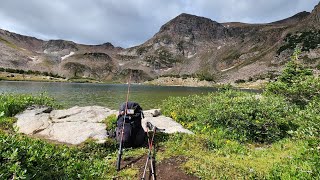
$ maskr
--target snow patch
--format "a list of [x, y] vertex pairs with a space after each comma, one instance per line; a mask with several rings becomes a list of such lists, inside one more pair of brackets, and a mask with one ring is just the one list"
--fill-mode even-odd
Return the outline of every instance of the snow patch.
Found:
[[38, 59], [37, 58], [36, 56], [31, 56], [33, 57], [29, 57], [30, 59], [34, 61]]
[[187, 58], [191, 58], [195, 56], [197, 53], [193, 54], [189, 55], [189, 53]]
[[69, 54], [62, 57], [61, 56], [61, 60], [63, 60], [73, 55], [74, 53], [75, 52], [70, 52]]
[[236, 66], [232, 66], [232, 67], [225, 69], [224, 69], [220, 71], [223, 72], [231, 69], [235, 67]]
[[219, 46], [218, 45], [217, 50], [220, 50], [221, 48], [221, 46]]

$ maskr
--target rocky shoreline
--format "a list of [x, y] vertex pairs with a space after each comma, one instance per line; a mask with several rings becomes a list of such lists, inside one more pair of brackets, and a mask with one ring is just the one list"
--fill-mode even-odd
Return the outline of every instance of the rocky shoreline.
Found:
[[[49, 76], [35, 75], [26, 75], [24, 76], [20, 74], [12, 73], [6, 73], [0, 72], [0, 82], [1, 80], [8, 81], [21, 81], [44, 82], [48, 82], [71, 83], [85, 83], [108, 84], [117, 84], [121, 83], [117, 81], [103, 82], [93, 80], [83, 79], [78, 79], [70, 80], [59, 78], [53, 78]], [[159, 86], [174, 86], [197, 87], [219, 87], [224, 85], [228, 85], [228, 83], [216, 83], [212, 81], [204, 81], [206, 80], [200, 81], [199, 79], [195, 78], [183, 78], [165, 77], [161, 77], [156, 79], [140, 83], [131, 83], [134, 84], [152, 85]], [[253, 89], [261, 89], [266, 85], [267, 81], [259, 80], [254, 82], [238, 83], [240, 84], [234, 83], [229, 84], [236, 88]]]
[[212, 81], [204, 81], [206, 80], [200, 81], [199, 79], [195, 78], [183, 78], [165, 77], [161, 77], [150, 81], [144, 82], [144, 84], [151, 85], [168, 86], [180, 86], [197, 87], [211, 87], [215, 85], [217, 85]]
[[144, 82], [143, 84], [148, 85], [167, 86], [177, 86], [196, 87], [216, 87], [218, 88], [225, 85], [230, 85], [233, 87], [243, 89], [262, 89], [268, 82], [269, 81], [263, 80], [258, 80], [254, 82], [236, 83], [216, 83], [212, 81], [205, 81], [207, 80], [200, 81], [199, 79], [195, 78], [183, 78], [165, 77], [160, 77], [160, 78], [149, 81]]

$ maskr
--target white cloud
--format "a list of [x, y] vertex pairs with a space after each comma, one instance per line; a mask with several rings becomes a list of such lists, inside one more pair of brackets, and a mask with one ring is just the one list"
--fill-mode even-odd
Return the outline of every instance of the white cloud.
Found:
[[140, 44], [153, 36], [163, 24], [183, 12], [206, 17], [219, 22], [240, 21], [251, 23], [264, 23], [279, 20], [293, 15], [302, 11], [311, 11], [318, 2], [318, 0], [233, 0], [125, 0], [96, 0], [92, 1], [86, 0], [54, 0], [50, 1], [38, 0], [30, 0], [26, 1], [16, 0], [2, 0], [0, 8], [0, 28], [27, 35], [35, 36], [39, 38], [52, 39], [61, 39], [72, 40], [80, 43], [95, 44], [110, 42], [117, 46], [127, 47]]

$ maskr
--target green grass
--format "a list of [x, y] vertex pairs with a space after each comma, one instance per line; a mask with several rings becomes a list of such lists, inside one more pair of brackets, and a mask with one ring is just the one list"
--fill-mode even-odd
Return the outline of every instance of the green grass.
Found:
[[[179, 156], [184, 156], [188, 161], [181, 166], [187, 172], [203, 179], [284, 179], [291, 178], [313, 179], [320, 176], [320, 172], [317, 168], [320, 161], [319, 157], [318, 148], [320, 142], [319, 138], [319, 126], [320, 118], [319, 114], [320, 104], [319, 100], [312, 101], [306, 108], [302, 109], [293, 104], [287, 102], [282, 98], [267, 97], [263, 96], [262, 99], [251, 100], [253, 94], [231, 91], [227, 91], [203, 96], [191, 96], [187, 98], [172, 98], [164, 102], [162, 112], [176, 119], [187, 128], [195, 132], [195, 135], [178, 134], [169, 137], [167, 141], [161, 143], [162, 148], [166, 150], [158, 155], [161, 159]], [[240, 126], [242, 130], [253, 130], [259, 126], [243, 126], [242, 122], [232, 118], [233, 116], [242, 119], [241, 116], [249, 118], [248, 114], [252, 115], [252, 111], [258, 114], [265, 113], [259, 123], [267, 122], [267, 125], [280, 123], [278, 129], [283, 129], [284, 136], [279, 136], [279, 131], [275, 131], [271, 128], [266, 132], [272, 140], [272, 143], [265, 141], [261, 143], [262, 137], [269, 139], [268, 136], [262, 136], [259, 138], [247, 138], [247, 134], [239, 132], [235, 133], [229, 130], [233, 125], [229, 124], [226, 129], [224, 122], [228, 119], [232, 119], [235, 126]], [[292, 121], [293, 129], [288, 129], [283, 126], [283, 120]], [[211, 104], [216, 104], [222, 108], [218, 110]], [[255, 101], [267, 101], [264, 103], [255, 103]], [[211, 115], [210, 110], [216, 112]], [[225, 115], [229, 115], [227, 119], [224, 119]], [[242, 99], [247, 99], [247, 101], [242, 101]], [[276, 135], [277, 139], [273, 139]], [[248, 107], [246, 103], [250, 104]]]
[[74, 179], [78, 178], [82, 179], [95, 178], [109, 178], [115, 175], [115, 169], [111, 162], [110, 163], [107, 156], [113, 155], [109, 152], [115, 150], [111, 148], [108, 149], [102, 146], [97, 148], [97, 145], [89, 151], [85, 151], [85, 148], [69, 147], [62, 145], [53, 145], [40, 140], [33, 139], [19, 135], [9, 135], [1, 133], [0, 136], [0, 157], [3, 163], [0, 164], [0, 169], [1, 179], [24, 179], [22, 178], [31, 179], [45, 179], [49, 178], [66, 179]]
[[14, 44], [5, 39], [4, 39], [0, 37], [0, 42], [1, 42], [14, 49], [18, 49], [18, 47]]
[[[181, 135], [181, 134], [170, 138], [170, 141], [164, 143], [166, 150], [162, 156], [168, 157], [175, 156], [183, 156], [187, 158], [187, 162], [183, 165], [183, 169], [189, 173], [197, 176], [203, 179], [246, 179], [253, 178], [262, 179], [273, 176], [273, 172], [279, 164], [286, 163], [292, 158], [299, 157], [305, 152], [305, 148], [308, 147], [307, 142], [301, 140], [295, 141], [296, 140], [286, 139], [270, 145], [258, 144], [240, 144], [236, 141], [228, 140], [224, 140], [220, 147], [213, 149], [209, 149], [206, 145], [206, 136]], [[310, 170], [315, 167], [309, 162], [306, 163], [311, 166], [305, 170]], [[279, 173], [278, 176], [282, 176]]]

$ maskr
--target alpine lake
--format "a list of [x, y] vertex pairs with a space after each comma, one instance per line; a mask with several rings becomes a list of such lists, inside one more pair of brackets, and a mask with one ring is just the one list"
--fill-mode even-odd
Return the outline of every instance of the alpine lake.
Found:
[[[67, 108], [75, 106], [91, 106], [95, 105], [102, 106], [113, 109], [118, 109], [122, 103], [126, 101], [128, 86], [127, 84], [104, 84], [82, 83], [70, 83], [48, 82], [13, 81], [0, 81], [0, 94], [6, 93], [17, 94], [27, 94], [38, 95], [43, 93], [53, 98], [64, 107]], [[200, 95], [203, 94], [207, 94], [211, 92], [217, 91], [217, 88], [209, 87], [194, 87], [172, 86], [155, 86], [149, 85], [131, 84], [129, 96], [129, 101], [134, 101], [139, 103], [143, 109], [147, 109], [158, 108], [162, 101], [170, 96], [186, 96], [196, 94]], [[256, 90], [248, 90], [251, 91], [256, 93]]]

